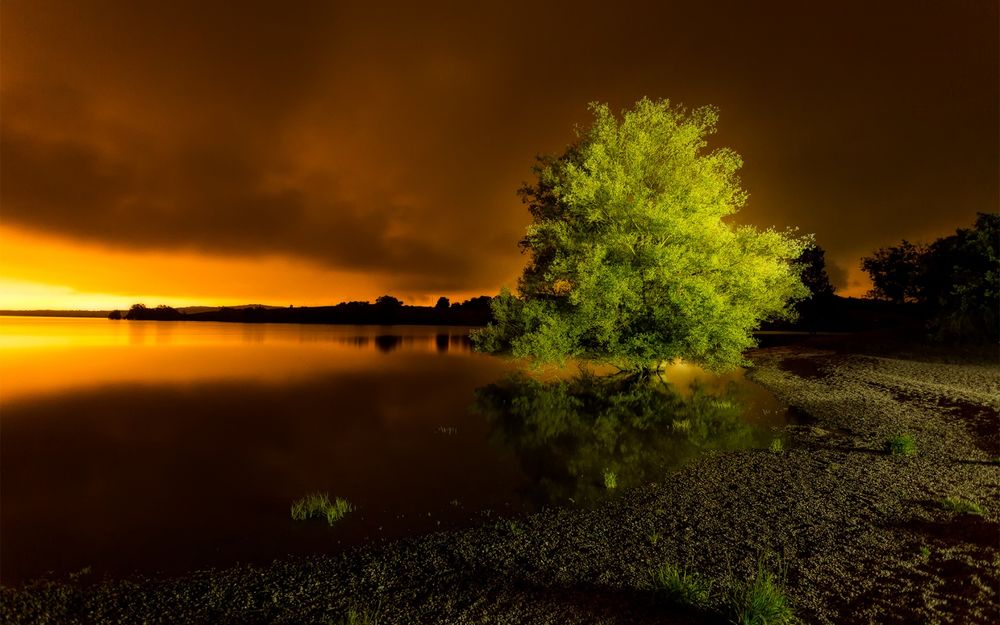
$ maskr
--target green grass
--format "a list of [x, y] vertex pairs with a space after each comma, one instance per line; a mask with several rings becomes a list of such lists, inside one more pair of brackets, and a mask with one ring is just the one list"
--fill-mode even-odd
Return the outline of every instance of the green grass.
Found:
[[783, 576], [776, 575], [766, 569], [763, 563], [759, 563], [755, 576], [749, 580], [735, 583], [727, 598], [727, 607], [732, 622], [736, 625], [783, 625], [795, 623], [794, 615], [783, 588]]
[[667, 562], [652, 572], [653, 585], [657, 592], [672, 602], [681, 605], [696, 608], [703, 608], [708, 603], [711, 593], [711, 583], [697, 574]]
[[769, 451], [774, 453], [778, 453], [783, 452], [785, 448], [783, 440], [779, 437], [772, 440], [769, 447]]
[[931, 549], [926, 545], [921, 545], [918, 551], [921, 557], [925, 559], [929, 558], [931, 554]]
[[885, 443], [885, 450], [894, 455], [911, 456], [915, 454], [917, 450], [915, 439], [911, 434], [904, 434], [895, 435]]
[[949, 497], [940, 502], [944, 509], [959, 513], [977, 515], [981, 516], [984, 512], [983, 506], [975, 502], [963, 499], [959, 497]]
[[353, 506], [345, 499], [338, 497], [331, 502], [327, 493], [311, 493], [300, 499], [293, 502], [291, 508], [291, 516], [293, 520], [306, 520], [312, 518], [325, 518], [330, 526], [343, 518], [349, 512], [353, 511]]
[[617, 476], [615, 472], [608, 469], [605, 469], [603, 473], [603, 478], [604, 486], [609, 490], [614, 490], [617, 486]]
[[346, 613], [341, 619], [334, 621], [326, 621], [332, 625], [378, 625], [377, 621], [368, 611], [360, 611], [352, 607]]

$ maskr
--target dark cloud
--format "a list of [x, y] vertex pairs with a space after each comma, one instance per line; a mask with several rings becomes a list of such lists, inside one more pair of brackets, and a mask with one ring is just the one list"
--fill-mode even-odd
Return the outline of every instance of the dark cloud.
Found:
[[7, 2], [3, 4], [0, 167], [3, 219], [14, 224], [133, 249], [192, 249], [227, 255], [277, 254], [301, 257], [330, 267], [396, 274], [395, 284], [416, 290], [496, 289], [521, 263], [515, 244], [529, 218], [514, 195], [537, 153], [559, 151], [572, 137], [571, 124], [586, 121], [585, 102], [598, 99], [623, 108], [643, 95], [721, 107], [723, 124], [717, 142], [735, 147], [747, 162], [743, 178], [752, 198], [741, 219], [761, 225], [800, 226], [827, 247], [834, 282], [845, 285], [859, 255], [903, 237], [923, 238], [971, 222], [976, 211], [995, 210], [997, 194], [997, 5], [977, 2], [837, 3], [823, 6], [798, 3], [627, 3], [613, 10], [604, 3], [442, 4], [385, 3], [367, 8], [314, 3], [94, 2]]
[[4, 161], [0, 185], [3, 190], [5, 219], [87, 238], [136, 247], [190, 249], [223, 254], [291, 254], [317, 259], [332, 266], [366, 270], [395, 270], [412, 275], [409, 264], [417, 261], [424, 272], [453, 272], [459, 281], [465, 276], [455, 254], [417, 237], [403, 237], [395, 241], [391, 235], [392, 220], [407, 207], [388, 204], [386, 198], [370, 197], [363, 202], [366, 210], [333, 194], [317, 198], [296, 187], [269, 189], [260, 185], [263, 172], [237, 154], [187, 145], [175, 161], [160, 161], [153, 177], [148, 179], [140, 168], [102, 155], [86, 144], [67, 142], [39, 142], [17, 131], [3, 131], [0, 146]]

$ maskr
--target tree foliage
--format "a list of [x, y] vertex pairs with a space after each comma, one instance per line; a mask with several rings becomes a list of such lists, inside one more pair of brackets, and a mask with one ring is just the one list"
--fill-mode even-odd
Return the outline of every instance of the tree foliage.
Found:
[[888, 300], [896, 303], [913, 302], [919, 299], [919, 287], [922, 258], [927, 250], [904, 239], [899, 246], [882, 248], [873, 253], [871, 257], [862, 258], [862, 269], [868, 273], [874, 285], [867, 295], [872, 298]]
[[688, 111], [664, 101], [641, 100], [618, 120], [604, 104], [591, 104], [594, 121], [560, 157], [541, 157], [534, 171], [537, 181], [519, 191], [533, 218], [520, 247], [531, 256], [518, 285], [519, 298], [505, 290], [493, 303], [494, 322], [473, 337], [480, 350], [503, 351], [544, 362], [559, 362], [569, 357], [597, 359], [630, 369], [656, 368], [666, 361], [682, 359], [718, 369], [745, 363], [741, 353], [755, 344], [752, 333], [764, 320], [793, 315], [789, 302], [806, 296], [795, 260], [810, 242], [785, 233], [734, 225], [723, 220], [737, 212], [747, 198], [736, 175], [743, 161], [729, 148], [707, 149], [706, 137], [714, 132], [719, 114], [712, 106]]
[[804, 249], [795, 262], [800, 266], [802, 284], [810, 291], [809, 299], [815, 301], [827, 300], [834, 295], [834, 288], [826, 271], [825, 252], [820, 246], [814, 244]]
[[862, 260], [862, 268], [869, 273], [874, 285], [868, 296], [898, 302], [913, 302], [923, 307], [929, 315], [936, 330], [945, 335], [998, 337], [1000, 330], [1000, 214], [979, 213], [973, 227], [959, 229], [952, 235], [940, 238], [928, 245], [915, 245], [905, 240], [899, 245], [880, 249]]

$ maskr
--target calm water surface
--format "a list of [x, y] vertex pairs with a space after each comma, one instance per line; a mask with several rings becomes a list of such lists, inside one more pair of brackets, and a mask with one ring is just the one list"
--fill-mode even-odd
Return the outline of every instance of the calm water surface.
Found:
[[[702, 450], [767, 444], [766, 427], [783, 422], [785, 411], [764, 390], [743, 380], [742, 372], [717, 378], [692, 367], [676, 366], [666, 375], [676, 392], [642, 393], [557, 372], [533, 379], [511, 378], [516, 363], [471, 352], [467, 329], [451, 327], [254, 325], [188, 322], [133, 322], [96, 319], [0, 317], [0, 581], [8, 585], [49, 574], [61, 576], [90, 566], [94, 574], [175, 573], [201, 567], [267, 561], [284, 555], [334, 551], [346, 545], [389, 539], [524, 513], [548, 505], [588, 505], [618, 491], [607, 489], [606, 474], [613, 473], [618, 489], [662, 477], [667, 470]], [[290, 520], [291, 501], [315, 490], [349, 499], [357, 510], [335, 526]]]

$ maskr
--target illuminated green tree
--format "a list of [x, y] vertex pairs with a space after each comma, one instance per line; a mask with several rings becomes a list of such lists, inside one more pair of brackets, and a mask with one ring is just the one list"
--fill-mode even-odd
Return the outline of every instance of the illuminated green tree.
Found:
[[707, 149], [706, 137], [714, 132], [719, 114], [711, 106], [688, 111], [664, 101], [642, 100], [618, 119], [603, 104], [591, 104], [594, 121], [559, 158], [542, 157], [535, 169], [537, 182], [520, 190], [533, 218], [520, 247], [531, 256], [518, 285], [519, 297], [505, 290], [493, 303], [494, 322], [473, 337], [479, 349], [556, 363], [570, 357], [610, 362], [624, 369], [652, 370], [678, 358], [718, 369], [744, 364], [743, 352], [756, 344], [751, 333], [764, 321], [794, 315], [791, 303], [806, 296], [795, 260], [812, 240], [726, 222], [747, 200], [736, 173], [743, 162], [730, 148]]

